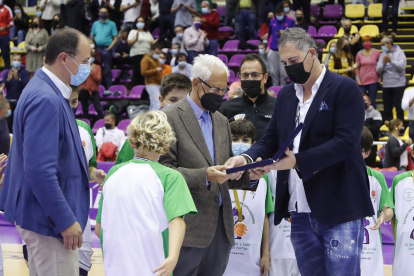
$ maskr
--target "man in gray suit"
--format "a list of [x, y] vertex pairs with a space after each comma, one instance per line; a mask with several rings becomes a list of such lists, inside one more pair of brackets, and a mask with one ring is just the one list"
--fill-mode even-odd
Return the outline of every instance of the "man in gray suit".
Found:
[[160, 163], [177, 170], [184, 176], [198, 211], [198, 216], [185, 216], [186, 228], [186, 233], [174, 275], [185, 276], [215, 276], [223, 274], [227, 265], [231, 247], [234, 243], [233, 217], [229, 189], [251, 189], [248, 173], [244, 174], [240, 180], [233, 180], [237, 175], [227, 175], [224, 170], [228, 167], [220, 165], [225, 163], [229, 157], [233, 156], [231, 144], [231, 135], [228, 120], [216, 110], [220, 107], [224, 95], [228, 90], [227, 85], [228, 69], [222, 61], [215, 56], [207, 55], [200, 55], [195, 58], [192, 73], [192, 92], [185, 97], [179, 102], [163, 109], [176, 136], [177, 141], [171, 144], [170, 151], [166, 154], [160, 157]]

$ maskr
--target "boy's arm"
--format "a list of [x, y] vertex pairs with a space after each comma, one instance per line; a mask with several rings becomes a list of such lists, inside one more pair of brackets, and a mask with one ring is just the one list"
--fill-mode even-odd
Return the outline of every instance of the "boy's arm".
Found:
[[269, 219], [267, 214], [266, 213], [263, 228], [262, 243], [261, 247], [262, 251], [261, 258], [260, 262], [261, 276], [265, 276], [268, 274], [270, 267], [270, 261], [269, 240]]
[[96, 236], [99, 238], [100, 238], [101, 223], [97, 222], [96, 223], [95, 227], [95, 231], [94, 231]]
[[393, 231], [394, 240], [396, 240], [395, 227], [395, 217], [392, 217], [391, 222], [392, 231]]
[[170, 221], [168, 226], [169, 232], [169, 255], [159, 267], [155, 269], [153, 273], [159, 272], [157, 275], [171, 275], [177, 263], [180, 251], [184, 238], [186, 225], [182, 217], [176, 217]]

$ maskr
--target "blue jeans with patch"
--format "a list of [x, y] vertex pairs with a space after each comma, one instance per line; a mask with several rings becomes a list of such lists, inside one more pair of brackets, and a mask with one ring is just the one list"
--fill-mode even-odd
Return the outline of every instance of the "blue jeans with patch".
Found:
[[364, 228], [364, 218], [342, 224], [332, 225], [328, 225], [321, 223], [315, 219], [312, 213], [303, 213], [291, 212], [291, 241], [294, 249], [298, 264], [299, 270], [302, 276], [315, 276], [313, 275], [324, 276], [332, 275], [339, 276], [361, 276], [360, 268], [361, 254], [363, 242]]

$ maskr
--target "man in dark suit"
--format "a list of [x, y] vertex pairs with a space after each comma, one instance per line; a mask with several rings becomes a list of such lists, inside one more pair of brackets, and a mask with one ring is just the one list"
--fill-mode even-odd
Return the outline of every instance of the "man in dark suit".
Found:
[[68, 27], [52, 37], [47, 45], [45, 66], [37, 71], [20, 96], [14, 118], [14, 136], [7, 169], [0, 197], [0, 210], [4, 210], [4, 216], [9, 222], [14, 223], [27, 246], [29, 258], [29, 275], [54, 276], [58, 275], [71, 276], [79, 275], [79, 256], [78, 249], [82, 244], [82, 233], [86, 226], [89, 212], [89, 171], [77, 124], [68, 100], [71, 93], [70, 84], [79, 85], [88, 77], [90, 70], [90, 43], [82, 33]]
[[314, 40], [302, 28], [288, 28], [282, 35], [279, 42], [280, 56], [289, 77], [294, 83], [284, 87], [278, 95], [270, 123], [263, 137], [242, 156], [232, 158], [224, 165], [239, 166], [260, 158], [271, 158], [281, 145], [301, 121], [305, 125], [290, 147], [285, 152], [287, 156], [272, 165], [252, 170], [252, 177], [260, 177], [269, 170], [278, 170], [275, 203], [275, 224], [279, 224], [282, 219], [290, 215], [292, 224], [291, 237], [301, 276], [316, 275], [360, 275], [360, 262], [363, 239], [364, 217], [374, 215], [370, 198], [367, 174], [360, 146], [360, 137], [364, 124], [364, 104], [358, 87], [352, 79], [331, 73], [326, 67], [320, 64]]
[[227, 266], [231, 247], [234, 243], [233, 217], [229, 189], [250, 188], [250, 184], [247, 173], [238, 181], [228, 181], [236, 177], [232, 175], [227, 175], [224, 171], [227, 167], [221, 165], [233, 155], [231, 145], [232, 141], [228, 119], [216, 111], [220, 106], [224, 95], [228, 90], [227, 86], [228, 70], [224, 63], [215, 56], [207, 55], [200, 55], [194, 60], [192, 87], [192, 92], [185, 97], [179, 102], [163, 109], [176, 136], [177, 141], [171, 144], [169, 152], [159, 158], [160, 163], [177, 170], [184, 176], [198, 211], [198, 216], [185, 216], [186, 231], [184, 240], [174, 275], [187, 276], [217, 276], [223, 274]]

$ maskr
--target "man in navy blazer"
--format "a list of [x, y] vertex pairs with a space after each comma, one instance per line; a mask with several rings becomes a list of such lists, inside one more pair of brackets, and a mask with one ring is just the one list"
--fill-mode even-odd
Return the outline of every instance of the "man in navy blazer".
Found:
[[271, 119], [263, 137], [241, 156], [229, 159], [225, 164], [234, 167], [252, 162], [258, 158], [266, 159], [273, 156], [299, 123], [303, 122], [305, 126], [288, 149], [284, 158], [268, 166], [251, 170], [251, 175], [258, 178], [270, 170], [278, 170], [275, 200], [275, 225], [279, 224], [282, 219], [291, 215], [291, 238], [301, 276], [316, 275], [320, 276], [329, 275], [360, 275], [360, 263], [364, 229], [364, 217], [374, 215], [369, 193], [368, 179], [360, 145], [360, 137], [364, 124], [364, 103], [357, 85], [354, 80], [331, 72], [318, 61], [318, 54], [314, 40], [301, 28], [288, 28], [282, 34], [279, 43], [280, 56], [289, 77], [294, 83], [283, 87], [277, 98]]
[[82, 244], [82, 232], [86, 225], [89, 211], [89, 175], [88, 166], [80, 138], [77, 124], [68, 100], [71, 93], [69, 83], [77, 85], [89, 75], [90, 67], [90, 45], [87, 38], [81, 33], [69, 27], [52, 37], [47, 45], [45, 66], [37, 71], [22, 93], [16, 108], [14, 120], [14, 136], [7, 169], [0, 198], [0, 209], [4, 211], [5, 218], [16, 226], [27, 245], [30, 275], [52, 276], [61, 275], [79, 276], [79, 258], [78, 249]]

